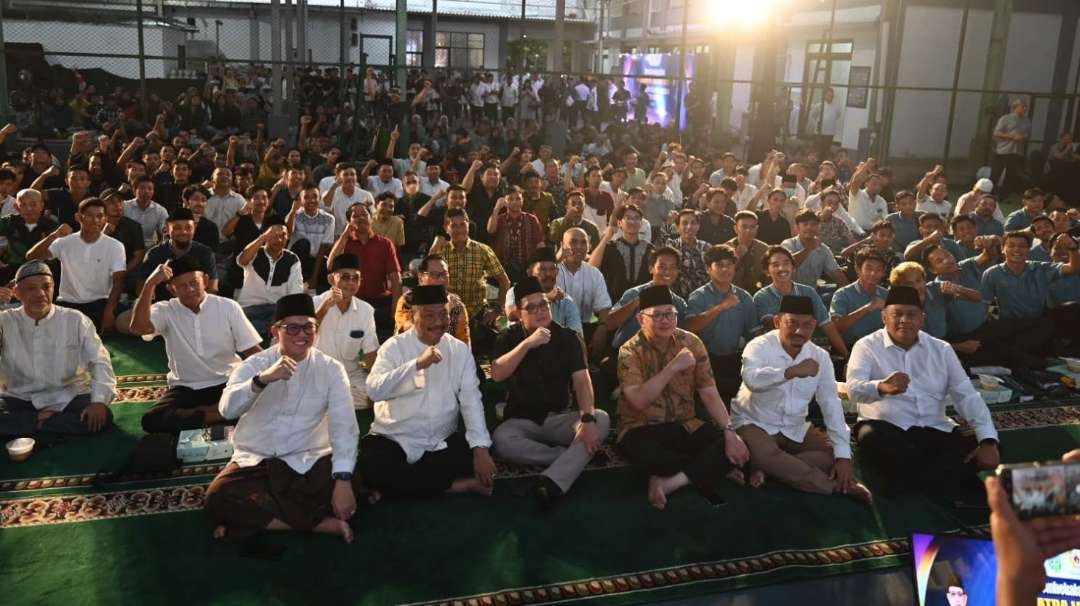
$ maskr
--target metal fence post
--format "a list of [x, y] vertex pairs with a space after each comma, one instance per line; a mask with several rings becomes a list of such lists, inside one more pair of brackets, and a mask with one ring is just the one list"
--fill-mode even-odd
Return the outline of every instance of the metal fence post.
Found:
[[5, 51], [3, 32], [3, 0], [0, 0], [0, 121], [6, 121], [12, 113], [11, 111], [7, 80], [7, 55]]
[[140, 88], [140, 106], [142, 118], [149, 122], [148, 109], [148, 99], [146, 85], [145, 60], [145, 49], [143, 23], [143, 9], [142, 0], [136, 0], [136, 13], [137, 27], [138, 49], [139, 58], [138, 59]]

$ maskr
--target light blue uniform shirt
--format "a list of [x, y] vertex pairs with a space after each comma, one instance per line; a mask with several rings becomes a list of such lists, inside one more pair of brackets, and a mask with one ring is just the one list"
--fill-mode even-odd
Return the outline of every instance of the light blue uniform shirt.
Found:
[[921, 239], [918, 229], [918, 218], [922, 213], [916, 212], [911, 219], [904, 219], [899, 212], [894, 212], [885, 217], [892, 225], [894, 229], [894, 242], [901, 252], [911, 243]]
[[1047, 303], [1049, 307], [1057, 307], [1067, 303], [1080, 301], [1080, 274], [1072, 274], [1050, 284]]
[[[1004, 226], [1005, 231], [1012, 231], [1025, 229], [1029, 227], [1035, 217], [1028, 213], [1026, 209], [1020, 208], [1007, 216]], [[1041, 214], [1035, 216], [1041, 216]]]
[[[613, 347], [617, 350], [641, 329], [635, 312], [616, 330], [613, 340]], [[633, 287], [627, 290], [612, 309], [611, 314], [639, 298], [642, 291], [653, 286], [652, 281]], [[672, 300], [679, 315], [678, 324], [681, 328], [684, 324], [687, 313], [687, 302], [672, 291]]]
[[[772, 326], [771, 317], [778, 312], [783, 295], [777, 289], [773, 283], [756, 292], [753, 297], [759, 320], [762, 326], [771, 330]], [[793, 286], [792, 295], [809, 297], [812, 302], [815, 318], [820, 327], [832, 321], [827, 310], [816, 290], [808, 286], [795, 282]]]
[[[569, 295], [565, 295], [563, 298], [550, 304], [551, 310], [552, 320], [564, 327], [579, 333], [583, 333], [582, 321], [581, 321], [579, 308]], [[512, 288], [507, 292], [506, 299], [506, 304], [516, 306], [516, 297]]]
[[[940, 299], [944, 302], [948, 337], [954, 337], [970, 334], [982, 326], [986, 321], [988, 304], [983, 301], [971, 301], [958, 297], [942, 293], [941, 288], [943, 280], [938, 278], [928, 284], [927, 288], [935, 299]], [[958, 266], [958, 275], [950, 280], [946, 280], [967, 288], [979, 290], [982, 272], [974, 258], [961, 261]]]
[[997, 299], [999, 307], [999, 317], [1003, 319], [1032, 319], [1040, 317], [1044, 314], [1051, 283], [1061, 278], [1064, 264], [1032, 261], [1027, 261], [1024, 271], [1018, 275], [1011, 272], [1003, 262], [987, 269], [981, 278], [980, 287], [984, 300], [988, 302]]
[[711, 354], [720, 356], [734, 354], [741, 348], [743, 339], [749, 339], [754, 332], [761, 328], [753, 298], [747, 291], [732, 284], [730, 293], [721, 293], [711, 281], [690, 294], [687, 306], [688, 317], [702, 314], [731, 296], [737, 297], [739, 302], [736, 306], [718, 315], [699, 335], [708, 350]]
[[[873, 295], [867, 294], [857, 280], [853, 283], [840, 288], [833, 294], [830, 307], [830, 314], [833, 320], [847, 315], [867, 304], [875, 297], [885, 300], [888, 295], [888, 290], [880, 286], [876, 287]], [[880, 312], [872, 312], [865, 315], [849, 328], [841, 332], [844, 342], [850, 345], [859, 339], [883, 327], [883, 323]]]

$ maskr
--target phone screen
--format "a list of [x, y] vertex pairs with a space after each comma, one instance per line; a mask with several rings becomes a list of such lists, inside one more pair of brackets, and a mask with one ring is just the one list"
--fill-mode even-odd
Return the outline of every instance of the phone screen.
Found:
[[1000, 466], [998, 473], [1017, 513], [1022, 519], [1080, 513], [1080, 463], [1067, 463], [1058, 461], [1053, 462]]

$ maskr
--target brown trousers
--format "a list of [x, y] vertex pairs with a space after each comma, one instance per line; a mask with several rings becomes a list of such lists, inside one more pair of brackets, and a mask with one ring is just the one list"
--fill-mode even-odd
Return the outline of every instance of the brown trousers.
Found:
[[826, 434], [816, 427], [809, 428], [802, 443], [794, 442], [780, 433], [772, 437], [756, 425], [745, 425], [736, 430], [750, 451], [750, 467], [782, 483], [802, 491], [821, 494], [831, 494], [834, 490], [834, 482], [829, 476], [834, 462], [832, 445]]
[[282, 521], [295, 530], [310, 531], [324, 518], [332, 515], [331, 499], [333, 484], [331, 476], [331, 455], [319, 459], [306, 474], [299, 474], [280, 459], [266, 459], [253, 467], [240, 467], [234, 463], [229, 463], [210, 484], [206, 496], [206, 509], [215, 525], [227, 525], [231, 536], [256, 532], [264, 528], [275, 518]]

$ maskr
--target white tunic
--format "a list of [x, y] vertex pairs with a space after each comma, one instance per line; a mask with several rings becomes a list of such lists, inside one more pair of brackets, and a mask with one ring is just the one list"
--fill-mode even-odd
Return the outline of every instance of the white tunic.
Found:
[[260, 392], [255, 392], [251, 378], [273, 366], [282, 357], [278, 347], [251, 356], [233, 371], [219, 403], [219, 412], [227, 419], [239, 419], [233, 439], [234, 453], [231, 461], [241, 467], [251, 467], [268, 458], [279, 458], [297, 473], [304, 474], [322, 457], [331, 454], [333, 473], [353, 471], [356, 461], [359, 433], [345, 370], [339, 362], [313, 348], [298, 365], [296, 373], [287, 381], [275, 381]]
[[459, 414], [464, 420], [466, 441], [473, 448], [489, 448], [491, 440], [486, 424], [475, 364], [469, 346], [449, 335], [444, 335], [437, 345], [443, 360], [421, 371], [416, 368], [416, 360], [428, 347], [418, 338], [414, 327], [389, 339], [380, 347], [374, 366], [367, 380], [368, 394], [374, 402], [374, 419], [370, 433], [393, 439], [404, 451], [408, 462], [415, 463], [428, 451], [437, 451], [447, 448], [446, 439], [457, 431]]
[[[904, 430], [914, 426], [932, 428], [950, 432], [958, 425], [946, 415], [945, 395], [950, 395], [959, 413], [975, 430], [977, 439], [998, 438], [987, 406], [973, 386], [949, 343], [920, 332], [916, 343], [909, 351], [895, 345], [885, 329], [880, 329], [856, 342], [852, 349], [847, 369], [847, 387], [849, 396], [858, 406], [859, 420], [879, 420], [886, 421]], [[910, 383], [904, 394], [884, 396], [877, 391], [879, 383], [894, 372], [901, 372], [909, 375]]]
[[108, 352], [103, 345], [92, 322], [79, 311], [53, 305], [49, 313], [38, 322], [27, 315], [22, 307], [0, 311], [0, 383], [3, 395], [31, 402], [37, 410], [62, 411], [72, 399], [81, 394], [90, 393], [91, 402], [109, 405], [114, 398], [116, 381]]
[[[815, 398], [821, 409], [835, 458], [851, 459], [850, 428], [845, 424], [843, 407], [839, 399], [832, 360], [826, 351], [808, 340], [793, 359], [781, 345], [777, 329], [751, 340], [744, 348], [742, 366], [742, 384], [732, 405], [732, 423], [736, 428], [748, 425], [757, 426], [770, 435], [782, 434], [794, 442], [802, 443], [811, 424], [806, 418], [810, 401]], [[817, 376], [788, 379], [784, 376], [788, 367], [798, 364], [807, 359], [818, 361], [819, 369]]]

